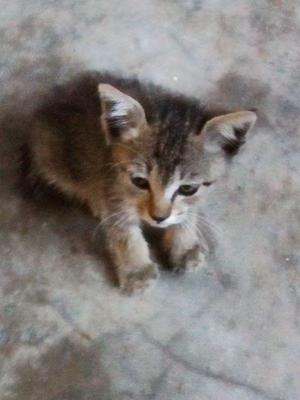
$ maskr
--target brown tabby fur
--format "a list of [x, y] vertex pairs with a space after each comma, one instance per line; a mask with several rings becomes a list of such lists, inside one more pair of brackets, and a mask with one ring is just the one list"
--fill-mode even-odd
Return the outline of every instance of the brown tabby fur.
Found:
[[[201, 246], [198, 214], [202, 198], [209, 189], [208, 185], [217, 181], [224, 172], [228, 161], [244, 142], [247, 131], [252, 127], [256, 119], [255, 112], [245, 111], [223, 115], [206, 110], [198, 100], [173, 93], [151, 84], [143, 84], [135, 79], [126, 79], [99, 73], [87, 73], [55, 89], [36, 111], [28, 145], [31, 162], [31, 176], [37, 176], [66, 195], [87, 204], [93, 214], [101, 220], [100, 224], [106, 232], [107, 244], [122, 290], [128, 294], [146, 288], [158, 274], [156, 265], [152, 260], [141, 227], [142, 222], [164, 230], [162, 245], [168, 252], [170, 261], [175, 269], [196, 269], [202, 265], [204, 258]], [[188, 196], [180, 194], [182, 185], [200, 187], [195, 194]], [[135, 178], [146, 180], [148, 187], [141, 189], [132, 182]]]

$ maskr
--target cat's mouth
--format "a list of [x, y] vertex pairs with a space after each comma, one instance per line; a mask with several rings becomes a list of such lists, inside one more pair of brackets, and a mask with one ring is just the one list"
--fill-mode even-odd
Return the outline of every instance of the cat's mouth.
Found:
[[182, 214], [176, 215], [172, 215], [172, 213], [169, 217], [162, 221], [158, 222], [154, 220], [149, 216], [144, 217], [143, 215], [142, 220], [152, 227], [159, 228], [163, 229], [173, 225], [176, 225], [182, 223], [183, 219], [183, 218]]

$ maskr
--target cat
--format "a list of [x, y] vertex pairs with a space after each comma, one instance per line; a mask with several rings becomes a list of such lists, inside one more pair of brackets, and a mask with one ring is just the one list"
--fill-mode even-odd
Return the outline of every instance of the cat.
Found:
[[129, 294], [141, 291], [150, 286], [158, 275], [157, 265], [151, 258], [148, 245], [143, 235], [142, 225], [145, 224], [162, 230], [161, 246], [168, 255], [169, 260], [174, 269], [193, 270], [204, 264], [204, 256], [199, 237], [199, 212], [201, 200], [209, 189], [224, 173], [230, 159], [234, 156], [245, 141], [247, 132], [254, 126], [257, 118], [256, 113], [248, 110], [226, 113], [212, 111], [205, 108], [198, 99], [172, 92], [154, 84], [143, 83], [136, 79], [119, 77], [108, 73], [87, 72], [64, 84], [56, 86], [35, 111], [28, 141], [28, 147], [31, 160], [30, 176], [35, 176], [57, 189], [66, 196], [77, 199], [88, 206], [93, 215], [98, 218], [105, 233], [107, 248], [118, 277], [119, 285], [123, 292]]

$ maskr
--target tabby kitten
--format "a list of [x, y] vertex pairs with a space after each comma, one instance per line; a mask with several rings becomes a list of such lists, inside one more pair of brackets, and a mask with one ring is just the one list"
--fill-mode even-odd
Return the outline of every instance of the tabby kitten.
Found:
[[88, 205], [92, 213], [101, 220], [101, 226], [105, 229], [108, 249], [118, 277], [121, 289], [128, 294], [145, 288], [158, 276], [157, 265], [151, 260], [148, 245], [143, 236], [141, 227], [144, 223], [164, 230], [161, 246], [168, 252], [170, 261], [175, 269], [197, 269], [203, 262], [204, 258], [199, 240], [198, 213], [202, 198], [208, 189], [225, 171], [227, 160], [235, 154], [244, 142], [246, 134], [256, 121], [256, 114], [251, 111], [241, 111], [224, 115], [207, 111], [197, 99], [170, 92], [152, 84], [144, 84], [135, 79], [124, 79], [107, 74], [87, 73], [64, 85], [58, 86], [36, 111], [33, 125], [30, 133], [29, 148], [31, 159], [31, 174], [42, 179], [68, 196], [76, 198]]

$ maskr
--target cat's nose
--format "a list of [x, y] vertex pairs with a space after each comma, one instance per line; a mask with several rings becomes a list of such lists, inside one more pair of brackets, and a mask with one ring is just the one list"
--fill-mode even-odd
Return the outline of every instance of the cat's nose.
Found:
[[167, 214], [157, 214], [151, 215], [151, 217], [155, 222], [160, 223], [167, 219], [168, 218], [170, 214], [169, 213]]

